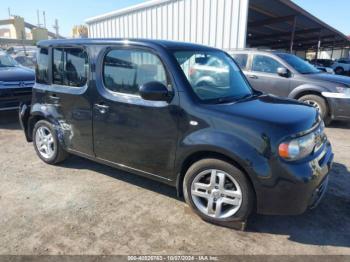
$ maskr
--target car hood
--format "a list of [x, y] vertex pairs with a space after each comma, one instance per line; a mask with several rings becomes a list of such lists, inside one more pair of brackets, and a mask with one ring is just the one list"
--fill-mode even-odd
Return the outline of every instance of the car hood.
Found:
[[34, 71], [28, 68], [20, 67], [21, 66], [18, 66], [14, 67], [0, 67], [0, 81], [8, 82], [13, 81], [34, 81], [35, 79], [35, 75]]
[[345, 76], [335, 75], [324, 73], [320, 73], [316, 74], [305, 75], [303, 76], [308, 77], [308, 79], [313, 79], [317, 81], [326, 81], [338, 84], [346, 85], [346, 86], [350, 87], [350, 77]]
[[272, 132], [285, 136], [298, 134], [298, 133], [307, 131], [316, 125], [319, 121], [319, 115], [316, 109], [311, 106], [306, 105], [294, 100], [281, 98], [269, 95], [262, 95], [234, 103], [227, 104], [211, 105], [212, 109], [224, 114], [226, 118], [236, 123], [242, 124], [247, 123], [250, 127], [258, 129], [262, 128], [277, 131], [278, 128], [280, 132]]

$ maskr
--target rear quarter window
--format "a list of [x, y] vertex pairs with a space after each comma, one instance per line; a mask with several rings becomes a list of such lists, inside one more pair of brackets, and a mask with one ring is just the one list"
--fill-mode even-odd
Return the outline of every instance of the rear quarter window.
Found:
[[48, 84], [49, 82], [49, 75], [48, 71], [49, 67], [49, 53], [48, 48], [41, 48], [38, 53], [37, 57], [36, 74], [36, 82], [39, 83]]

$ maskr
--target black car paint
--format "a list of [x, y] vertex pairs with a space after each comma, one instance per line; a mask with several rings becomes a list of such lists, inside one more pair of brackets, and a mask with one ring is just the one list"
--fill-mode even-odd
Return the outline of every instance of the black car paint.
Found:
[[[52, 123], [57, 131], [60, 143], [69, 152], [112, 166], [154, 179], [176, 187], [181, 194], [183, 174], [193, 161], [205, 157], [216, 157], [227, 160], [242, 169], [249, 178], [256, 194], [257, 212], [265, 214], [299, 214], [305, 211], [310, 204], [310, 200], [314, 191], [326, 177], [333, 158], [333, 154], [329, 142], [325, 143], [321, 149], [305, 159], [290, 163], [280, 158], [277, 151], [278, 145], [285, 139], [314, 130], [320, 123], [317, 111], [313, 108], [289, 99], [283, 99], [257, 93], [251, 97], [239, 101], [223, 104], [201, 104], [196, 98], [186, 78], [172, 53], [173, 50], [218, 50], [198, 45], [163, 41], [141, 40], [119, 40], [101, 39], [97, 40], [45, 41], [38, 44], [43, 47], [56, 46], [81, 46], [88, 51], [90, 62], [90, 72], [87, 85], [81, 88], [70, 89], [60, 86], [36, 84], [33, 90], [33, 98], [31, 106], [23, 105], [20, 111], [20, 120], [28, 141], [32, 141], [33, 124], [40, 119], [46, 119]], [[169, 103], [163, 102], [157, 104], [139, 99], [131, 103], [122, 103], [105, 89], [101, 77], [103, 55], [112, 48], [132, 48], [147, 49], [160, 57], [167, 71], [171, 82], [173, 97]], [[101, 107], [109, 111], [104, 114], [100, 114]]]
[[[338, 93], [336, 87], [341, 87], [350, 88], [350, 77], [329, 74], [321, 72], [316, 74], [299, 74], [296, 70], [280, 57], [278, 56], [279, 52], [275, 51], [248, 50], [246, 51], [235, 51], [230, 54], [247, 54], [249, 58], [248, 59], [247, 68], [243, 70], [249, 81], [254, 88], [260, 91], [276, 95], [283, 97], [287, 97], [297, 99], [303, 95], [308, 94], [317, 94], [323, 97], [321, 92], [327, 92]], [[276, 74], [257, 72], [252, 71], [251, 66], [254, 55], [262, 55], [270, 57], [279, 62], [283, 66], [289, 70], [290, 74], [288, 77], [283, 77]], [[334, 120], [350, 120], [350, 99], [325, 97], [330, 110], [330, 117]]]
[[32, 88], [34, 84], [35, 74], [33, 70], [21, 66], [15, 65], [17, 66], [4, 67], [0, 67], [0, 110], [6, 110], [17, 109], [20, 103], [30, 103], [32, 94]]

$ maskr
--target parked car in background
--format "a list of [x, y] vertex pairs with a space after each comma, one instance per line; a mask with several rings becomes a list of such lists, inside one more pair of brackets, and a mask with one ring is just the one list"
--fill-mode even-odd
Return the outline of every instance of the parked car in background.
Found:
[[335, 73], [341, 75], [345, 74], [349, 75], [350, 73], [350, 58], [344, 58], [342, 59], [337, 60], [333, 63], [332, 68], [334, 69]]
[[334, 61], [330, 59], [314, 59], [310, 61], [309, 60], [305, 60], [314, 66], [321, 71], [331, 74], [335, 74], [334, 70], [331, 67]]
[[35, 46], [23, 46], [19, 45], [21, 46], [13, 46], [6, 49], [6, 53], [12, 56], [13, 56], [21, 52], [26, 52], [28, 53], [32, 51], [36, 51], [37, 49], [37, 47]]
[[18, 109], [19, 104], [23, 102], [27, 102], [27, 103], [31, 101], [32, 89], [35, 79], [35, 75], [34, 70], [29, 69], [24, 67], [20, 65], [9, 55], [4, 52], [0, 52], [0, 111]]
[[331, 59], [313, 59], [309, 62], [312, 64], [316, 66], [329, 67], [331, 67], [333, 64], [335, 62]]
[[194, 62], [189, 69], [189, 77], [190, 83], [197, 87], [202, 86], [206, 86], [211, 85], [224, 88], [228, 88], [229, 76], [229, 69], [225, 63], [221, 60], [215, 57], [206, 56], [208, 57], [196, 57]]
[[315, 65], [316, 68], [321, 71], [329, 74], [335, 74], [334, 70], [330, 67], [319, 66]]
[[329, 74], [324, 73], [302, 59], [292, 54], [275, 51], [247, 50], [243, 51], [235, 51], [229, 52], [240, 66], [254, 89], [279, 96], [293, 98], [313, 106], [318, 109], [326, 124], [328, 124], [333, 120], [337, 119], [342, 120], [350, 120], [350, 78], [348, 77]]
[[[258, 213], [273, 214], [299, 214], [317, 205], [325, 192], [333, 157], [331, 146], [324, 132], [324, 124], [315, 108], [294, 100], [275, 97], [253, 90], [233, 59], [221, 50], [194, 44], [156, 40], [141, 40], [82, 39], [78, 40], [53, 40], [40, 42], [36, 75], [36, 84], [33, 89], [33, 99], [31, 104], [22, 104], [20, 111], [20, 121], [28, 141], [32, 141], [38, 157], [48, 164], [56, 164], [66, 159], [69, 153], [74, 154], [166, 183], [177, 188], [179, 196], [183, 194], [190, 207], [204, 220], [223, 225], [229, 225], [233, 222], [245, 220], [255, 208]], [[197, 81], [191, 72], [194, 68], [199, 71], [197, 77], [204, 81]], [[224, 81], [214, 75], [222, 74]], [[211, 82], [206, 84], [207, 75]]]
[[15, 55], [13, 57], [18, 63], [25, 67], [32, 68], [30, 69], [35, 69], [36, 61], [36, 57], [37, 51], [31, 50], [33, 51], [27, 52], [19, 52]]

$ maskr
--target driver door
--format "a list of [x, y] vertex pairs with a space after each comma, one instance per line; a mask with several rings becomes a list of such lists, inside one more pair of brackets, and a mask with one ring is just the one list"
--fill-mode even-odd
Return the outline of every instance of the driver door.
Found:
[[168, 88], [172, 88], [166, 70], [158, 56], [146, 50], [135, 49], [129, 48], [113, 49], [106, 54], [102, 62], [102, 71], [97, 76], [102, 78], [96, 80], [97, 90], [93, 103], [93, 127], [94, 149], [97, 158], [155, 177], [160, 177], [170, 180], [173, 171], [175, 158], [178, 130], [177, 112], [178, 108], [176, 91], [172, 102], [148, 101], [142, 99], [139, 94], [139, 87], [143, 84], [153, 81], [163, 82]]
[[264, 55], [254, 55], [251, 67], [251, 71], [246, 73], [248, 80], [253, 87], [255, 89], [262, 92], [271, 94], [279, 96], [288, 96], [290, 89], [290, 78], [282, 77], [277, 74], [277, 69], [284, 66], [272, 57]]

